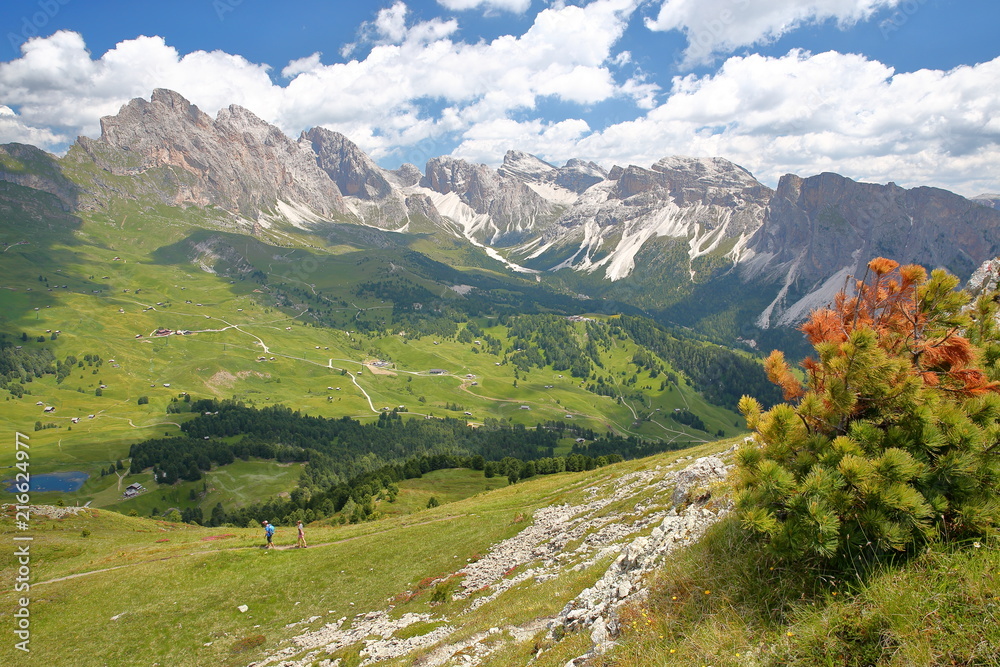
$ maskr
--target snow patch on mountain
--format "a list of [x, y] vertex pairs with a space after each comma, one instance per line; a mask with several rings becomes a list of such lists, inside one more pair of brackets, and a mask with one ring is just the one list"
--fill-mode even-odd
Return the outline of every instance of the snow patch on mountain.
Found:
[[[279, 216], [294, 226], [300, 229], [307, 230], [312, 228], [317, 223], [323, 222], [324, 218], [313, 211], [306, 205], [298, 202], [288, 202], [279, 199], [276, 203], [276, 211]], [[274, 220], [274, 216], [269, 219]]]
[[994, 193], [983, 193], [972, 198], [973, 201], [994, 209], [1000, 210], [1000, 194]]
[[689, 259], [693, 260], [701, 256], [709, 254], [718, 248], [718, 247], [727, 237], [726, 233], [732, 216], [732, 211], [721, 211], [722, 224], [714, 229], [704, 229], [699, 225], [695, 226], [694, 233], [689, 243]]
[[785, 309], [776, 322], [776, 326], [793, 326], [798, 322], [806, 319], [811, 311], [831, 305], [837, 294], [847, 286], [854, 269], [854, 265], [848, 265], [823, 282], [820, 286]]
[[458, 225], [464, 237], [470, 240], [474, 240], [474, 234], [488, 230], [496, 231], [488, 214], [478, 213], [462, 200], [456, 192], [450, 192], [446, 194], [438, 193], [428, 189], [424, 189], [439, 213]]
[[575, 203], [580, 196], [576, 193], [558, 186], [546, 183], [532, 182], [527, 182], [524, 184], [544, 199], [559, 205], [569, 206]]
[[496, 171], [502, 176], [512, 176], [523, 181], [536, 180], [556, 170], [554, 166], [530, 154], [521, 151], [509, 150], [505, 155], [503, 165]]
[[806, 251], [803, 250], [792, 263], [787, 272], [783, 283], [776, 297], [765, 309], [758, 318], [756, 322], [756, 326], [761, 329], [769, 329], [771, 325], [771, 317], [774, 310], [784, 304], [787, 294], [796, 277], [799, 266], [806, 255]]

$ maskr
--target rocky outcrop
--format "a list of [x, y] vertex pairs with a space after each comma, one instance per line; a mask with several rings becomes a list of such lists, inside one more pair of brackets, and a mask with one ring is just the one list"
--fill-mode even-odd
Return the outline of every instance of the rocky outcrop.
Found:
[[561, 210], [556, 204], [542, 197], [525, 183], [509, 173], [501, 173], [481, 164], [472, 164], [463, 160], [447, 157], [439, 157], [428, 160], [421, 186], [443, 195], [455, 193], [470, 213], [454, 212], [452, 216], [465, 230], [467, 235], [479, 241], [496, 246], [508, 246], [524, 241], [527, 236], [536, 234], [550, 224]]
[[773, 192], [758, 182], [750, 173], [741, 167], [721, 158], [692, 158], [675, 156], [662, 159], [647, 169], [632, 165], [617, 171], [613, 192], [616, 198], [626, 200], [637, 195], [654, 192], [663, 200], [669, 199], [681, 207], [696, 205], [733, 207], [748, 201], [766, 204]]
[[764, 277], [796, 286], [802, 303], [780, 302], [761, 324], [790, 324], [808, 314], [809, 308], [828, 303], [850, 275], [862, 277], [868, 261], [877, 256], [886, 256], [903, 264], [916, 263], [932, 268], [943, 267], [962, 278], [968, 278], [981, 263], [1000, 253], [1000, 213], [942, 189], [922, 187], [907, 190], [892, 183], [884, 185], [857, 182], [831, 172], [812, 177], [783, 176], [768, 206], [762, 224], [747, 245], [747, 252], [741, 261], [741, 272], [746, 280]]
[[847, 265], [858, 270], [873, 257], [883, 255], [904, 263], [917, 263], [932, 267], [945, 267], [957, 275], [968, 277], [982, 262], [996, 255], [1000, 241], [1000, 214], [973, 203], [963, 197], [941, 189], [922, 187], [908, 190], [891, 183], [884, 185], [857, 182], [832, 172], [808, 178], [787, 175], [782, 178], [766, 213], [763, 225], [747, 246], [754, 253], [771, 256], [770, 265], [775, 266], [792, 262], [802, 256], [800, 276], [805, 280], [825, 279]]
[[711, 486], [725, 479], [731, 467], [715, 455], [697, 459], [694, 463], [679, 472], [674, 481], [674, 490], [671, 496], [671, 500], [675, 505], [679, 506], [692, 502], [702, 502], [711, 496]]
[[1000, 210], [1000, 194], [992, 193], [984, 193], [972, 198], [972, 201], [994, 209]]
[[522, 246], [523, 260], [531, 268], [546, 269], [567, 267], [590, 273], [597, 272], [613, 282], [627, 278], [637, 269], [637, 257], [646, 244], [665, 237], [685, 244], [688, 266], [682, 268], [685, 274], [696, 272], [693, 262], [704, 255], [725, 254], [735, 264], [743, 241], [759, 227], [772, 191], [758, 182], [745, 169], [720, 158], [671, 157], [661, 160], [648, 169], [634, 165], [613, 168], [604, 179], [588, 187], [573, 203], [553, 226], [534, 243]]
[[163, 183], [160, 193], [165, 202], [175, 205], [217, 206], [255, 220], [262, 211], [274, 211], [279, 201], [306, 208], [316, 216], [327, 219], [345, 215], [347, 211], [337, 186], [317, 163], [316, 156], [246, 109], [233, 105], [220, 111], [214, 120], [175, 92], [159, 89], [153, 92], [150, 101], [135, 99], [124, 106], [117, 115], [101, 119], [102, 134], [99, 139], [79, 138], [77, 144], [99, 168], [116, 176], [143, 176], [159, 170], [154, 179]]
[[299, 141], [300, 145], [307, 145], [315, 154], [318, 165], [336, 184], [343, 195], [366, 200], [380, 200], [390, 195], [393, 189], [384, 172], [376, 163], [355, 144], [342, 134], [322, 128], [313, 128], [307, 132], [303, 132]]
[[[616, 611], [627, 601], [643, 599], [647, 593], [646, 583], [648, 575], [662, 562], [663, 557], [675, 549], [700, 538], [708, 528], [729, 512], [728, 502], [722, 502], [714, 509], [708, 509], [705, 504], [711, 496], [708, 489], [714, 484], [724, 479], [732, 467], [716, 456], [700, 458], [677, 474], [672, 480], [675, 486], [671, 497], [674, 504], [666, 513], [656, 515], [656, 526], [648, 536], [644, 535], [632, 539], [599, 580], [576, 597], [549, 624], [549, 637], [568, 632], [589, 631], [593, 647], [591, 652], [577, 659], [583, 663], [590, 655], [604, 653], [611, 645], [619, 630]], [[697, 489], [696, 499], [691, 505], [692, 491]]]
[[521, 151], [509, 150], [504, 157], [503, 163], [497, 171], [501, 176], [508, 176], [528, 184], [541, 185], [545, 184], [561, 188], [571, 193], [580, 194], [592, 186], [604, 180], [608, 173], [596, 163], [575, 159], [569, 160], [564, 167], [558, 168], [532, 155]]
[[417, 185], [424, 175], [417, 166], [409, 163], [405, 163], [397, 169], [389, 172], [395, 180], [396, 184], [401, 187], [411, 187]]
[[557, 170], [554, 166], [534, 156], [524, 152], [515, 150], [508, 150], [504, 157], [503, 163], [497, 171], [499, 175], [512, 177], [523, 182], [534, 181], [545, 181], [548, 176]]
[[[81, 512], [90, 511], [87, 507], [75, 506], [67, 506], [63, 507], [51, 505], [30, 505], [30, 514], [35, 515], [44, 516], [55, 519], [59, 519], [70, 516], [75, 516]], [[13, 504], [11, 508], [15, 507]]]
[[383, 229], [397, 229], [406, 225], [408, 211], [404, 195], [399, 191], [397, 178], [379, 166], [355, 144], [342, 134], [322, 128], [314, 128], [301, 134], [299, 142], [303, 149], [315, 154], [318, 165], [336, 185], [345, 198], [345, 203], [352, 213], [366, 224]]
[[[323, 656], [362, 642], [363, 665], [422, 652], [419, 664], [430, 667], [461, 664], [475, 666], [512, 642], [525, 643], [547, 630], [549, 640], [556, 640], [568, 632], [585, 632], [591, 638], [592, 650], [574, 661], [581, 664], [610, 647], [619, 631], [617, 611], [626, 602], [641, 600], [647, 594], [648, 576], [672, 551], [695, 540], [730, 510], [725, 497], [711, 499], [707, 490], [725, 477], [731, 467], [716, 455], [691, 461], [690, 456], [677, 459], [683, 470], [656, 468], [625, 473], [588, 488], [582, 502], [544, 507], [535, 512], [532, 522], [517, 534], [492, 546], [484, 557], [441, 579], [461, 578], [460, 590], [454, 594], [451, 618], [411, 613], [394, 620], [391, 607], [357, 614], [349, 623], [343, 617], [294, 638], [292, 644], [252, 666], [308, 667]], [[507, 591], [530, 582], [540, 583], [606, 563], [613, 558], [594, 583], [570, 601], [555, 617], [534, 619], [521, 626], [494, 627], [448, 643], [466, 614], [492, 603], [503, 605]], [[400, 630], [418, 623], [438, 626], [423, 635], [396, 637]], [[318, 616], [301, 621], [313, 624]]]
[[973, 297], [977, 297], [982, 294], [1000, 289], [1000, 258], [994, 258], [983, 263], [972, 275], [969, 279], [965, 288]]
[[417, 193], [406, 197], [405, 204], [409, 216], [425, 218], [438, 227], [443, 227], [447, 225], [446, 221], [440, 214], [434, 205], [430, 197], [424, 194]]
[[78, 203], [80, 188], [63, 174], [57, 158], [31, 145], [12, 143], [0, 146], [0, 181], [4, 181], [52, 194], [58, 198], [66, 210], [73, 210]]
[[594, 162], [577, 159], [570, 159], [564, 167], [557, 169], [551, 180], [553, 184], [579, 194], [607, 178], [607, 172]]

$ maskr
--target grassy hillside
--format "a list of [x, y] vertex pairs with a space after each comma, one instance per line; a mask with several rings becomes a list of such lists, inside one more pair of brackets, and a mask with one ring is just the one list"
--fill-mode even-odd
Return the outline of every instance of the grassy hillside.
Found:
[[[495, 353], [458, 335], [465, 325], [455, 323], [456, 314], [490, 308], [580, 309], [569, 312], [584, 314], [587, 305], [514, 276], [473, 267], [466, 274], [411, 251], [406, 245], [427, 246], [431, 238], [414, 239], [358, 227], [334, 226], [317, 235], [293, 228], [266, 228], [257, 236], [223, 230], [223, 214], [117, 200], [106, 209], [73, 216], [60, 213], [55, 198], [12, 185], [17, 210], [0, 223], [0, 334], [27, 353], [50, 352], [58, 363], [75, 356], [77, 363], [62, 380], [52, 375], [27, 378], [19, 398], [4, 390], [0, 425], [31, 436], [32, 472], [83, 471], [91, 477], [75, 494], [38, 493], [38, 502], [63, 500], [147, 513], [154, 507], [233, 504], [264, 475], [269, 485], [262, 494], [292, 490], [295, 476], [239, 467], [218, 474], [217, 490], [190, 501], [187, 488], [121, 503], [119, 477], [100, 474], [127, 454], [131, 443], [176, 432], [189, 414], [167, 414], [167, 407], [180, 396], [236, 398], [254, 406], [285, 404], [309, 414], [374, 419], [382, 409], [405, 405], [412, 416], [459, 417], [477, 425], [492, 417], [532, 426], [551, 419], [669, 442], [697, 443], [740, 432], [743, 423], [731, 409], [709, 403], [672, 359], [653, 357], [662, 370], [657, 376], [632, 361], [641, 348], [629, 336], [613, 337], [601, 351], [590, 378], [576, 378], [549, 365], [518, 372], [510, 357], [510, 330], [491, 315], [470, 316], [480, 331], [499, 342]], [[691, 412], [704, 422], [699, 430], [670, 418], [677, 411]], [[599, 374], [608, 384], [610, 395], [599, 396], [586, 389]], [[412, 329], [440, 324], [452, 332], [422, 334]], [[588, 339], [584, 322], [572, 325], [580, 346]], [[10, 448], [0, 451], [0, 468], [14, 463]], [[614, 317], [592, 314], [601, 327], [613, 326]], [[404, 298], [418, 293], [423, 314]], [[385, 289], [394, 290], [395, 302], [377, 296]], [[153, 335], [161, 327], [185, 335]], [[400, 325], [373, 329], [383, 319]], [[384, 368], [365, 364], [382, 359]]]
[[[83, 665], [165, 664], [182, 665], [245, 665], [270, 657], [306, 665], [340, 657], [343, 665], [359, 665], [383, 631], [408, 651], [379, 665], [454, 664], [465, 655], [480, 665], [534, 664], [560, 667], [591, 649], [589, 631], [549, 635], [547, 626], [566, 604], [596, 582], [632, 537], [650, 533], [641, 520], [671, 507], [670, 489], [653, 482], [690, 463], [690, 457], [725, 449], [727, 442], [700, 447], [688, 455], [666, 454], [585, 473], [564, 473], [527, 481], [412, 514], [359, 525], [307, 527], [309, 549], [262, 550], [260, 529], [196, 527], [91, 510], [56, 520], [35, 515], [32, 521], [31, 662]], [[914, 560], [851, 577], [818, 574], [772, 560], [730, 520], [723, 519], [701, 540], [673, 553], [652, 580], [648, 598], [627, 603], [617, 611], [622, 635], [607, 655], [590, 659], [593, 665], [740, 665], [995, 664], [998, 658], [1000, 544], [993, 540], [928, 551]], [[567, 505], [586, 517], [574, 539], [543, 555], [501, 558], [491, 584], [467, 597], [455, 599], [468, 566], [495, 558], [494, 544], [527, 531], [536, 510]], [[579, 550], [590, 542], [598, 544], [608, 521], [626, 528], [607, 555]], [[424, 480], [443, 496], [468, 473], [441, 472]], [[7, 642], [0, 649], [2, 664], [26, 664]], [[294, 544], [294, 528], [280, 526], [275, 540], [280, 548]], [[353, 626], [361, 636], [332, 644], [329, 623], [348, 636]], [[623, 497], [622, 486], [637, 473], [650, 480]], [[15, 563], [7, 557], [1, 575], [12, 579]], [[1, 605], [11, 610], [15, 595], [6, 590]], [[557, 565], [553, 576], [540, 574], [549, 560]], [[426, 492], [414, 483], [400, 494]], [[2, 531], [8, 541], [14, 532], [9, 520]]]
[[[673, 455], [620, 464], [598, 472], [551, 475], [405, 516], [354, 526], [309, 526], [310, 549], [271, 552], [259, 549], [262, 538], [258, 529], [226, 528], [208, 529], [128, 517], [93, 509], [64, 519], [34, 519], [34, 599], [45, 598], [33, 607], [33, 659], [70, 660], [75, 664], [122, 664], [137, 653], [148, 660], [174, 664], [245, 664], [307, 630], [346, 616], [382, 609], [392, 600], [389, 616], [432, 613], [434, 619], [401, 629], [398, 636], [424, 634], [448, 617], [461, 625], [448, 639], [456, 642], [498, 625], [530, 625], [535, 618], [555, 615], [566, 602], [595, 581], [609, 561], [606, 557], [537, 585], [525, 582], [478, 608], [474, 599], [434, 601], [439, 585], [451, 592], [457, 588], [456, 571], [488, 554], [490, 546], [527, 528], [536, 509], [566, 503], [581, 504], [613, 492], [620, 476], [639, 471], [668, 470], [687, 463]], [[466, 473], [440, 470], [438, 476], [403, 485], [400, 500], [430, 483], [445, 498]], [[670, 503], [645, 485], [626, 505], [615, 504], [613, 513], [646, 503], [632, 519]], [[541, 664], [561, 664], [584, 646], [576, 637]], [[275, 540], [282, 546], [294, 542], [294, 529], [281, 527]], [[67, 656], [65, 646], [77, 646], [87, 636], [89, 649]], [[529, 560], [502, 574], [501, 579], [514, 577], [534, 560]], [[356, 665], [357, 646], [338, 651]], [[531, 647], [514, 644], [504, 649], [522, 656]], [[170, 579], [172, 592], [163, 594], [158, 582]], [[509, 664], [509, 653], [498, 653], [496, 664]], [[250, 607], [244, 615], [235, 607], [241, 603]], [[600, 529], [601, 521], [580, 534]], [[52, 581], [88, 572], [85, 576]]]
[[[578, 503], [595, 496], [587, 490], [610, 482], [625, 472], [668, 464], [674, 459], [662, 456], [588, 473], [565, 473], [529, 481], [405, 516], [357, 525], [308, 528], [310, 549], [263, 551], [261, 530], [241, 528], [204, 528], [126, 516], [95, 509], [57, 520], [36, 516], [32, 521], [32, 659], [52, 664], [123, 664], [138, 654], [145, 661], [179, 665], [244, 665], [304, 631], [345, 616], [384, 608], [388, 599], [397, 600], [391, 614], [397, 618], [406, 612], [455, 615], [470, 601], [433, 604], [429, 578], [447, 577], [488, 552], [491, 545], [524, 530], [537, 508], [567, 502]], [[541, 585], [516, 587], [517, 604], [504, 597], [470, 612], [461, 622], [463, 636], [504, 623], [518, 623], [555, 613], [600, 574], [593, 565]], [[275, 541], [282, 546], [294, 543], [294, 528], [280, 526]], [[15, 655], [9, 642], [0, 649], [0, 661], [10, 665]], [[11, 577], [15, 564], [7, 558], [1, 576]], [[3, 608], [12, 608], [12, 593], [4, 592]], [[2, 531], [8, 541], [14, 530], [7, 520]], [[262, 645], [241, 649], [254, 644], [258, 635], [265, 637]], [[249, 605], [245, 614], [235, 607]]]
[[655, 578], [649, 600], [624, 610], [624, 632], [613, 654], [593, 664], [638, 667], [654, 664], [685, 665], [821, 665], [844, 666], [881, 665], [1000, 665], [1000, 542], [996, 538], [957, 545], [934, 546], [911, 560], [849, 575], [810, 570], [764, 557], [760, 545], [748, 539], [733, 519], [717, 525], [706, 538], [672, 558]]

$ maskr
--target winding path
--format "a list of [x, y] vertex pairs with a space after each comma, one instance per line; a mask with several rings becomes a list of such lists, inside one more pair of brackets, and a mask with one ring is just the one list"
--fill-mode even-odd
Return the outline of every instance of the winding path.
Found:
[[[333, 365], [333, 361], [364, 366], [363, 362], [347, 359], [329, 358], [326, 364], [289, 354], [273, 352], [263, 338], [244, 329], [248, 324], [237, 325], [218, 317], [177, 311], [177, 314], [192, 317], [205, 317], [224, 323], [224, 327], [215, 329], [192, 330], [192, 333], [217, 333], [233, 329], [254, 339], [266, 354], [335, 370], [347, 370]], [[527, 404], [543, 407], [552, 407], [537, 401], [490, 397], [473, 392], [469, 388], [465, 378], [447, 372], [441, 377], [454, 377], [460, 381], [459, 389], [475, 397], [499, 403], [512, 403]], [[377, 414], [382, 412], [375, 407], [372, 397], [358, 381], [355, 373], [349, 372], [352, 383], [364, 397], [372, 413]], [[669, 428], [658, 422], [652, 421], [671, 436], [666, 442], [672, 442], [679, 436], [696, 437], [691, 434]], [[638, 413], [633, 405], [619, 393], [620, 402], [631, 414], [634, 421], [639, 419]], [[308, 311], [305, 309], [293, 317], [276, 319], [268, 322], [254, 323], [251, 326], [261, 326], [300, 318]], [[427, 375], [427, 371], [402, 370], [397, 368], [396, 373], [422, 376]], [[389, 306], [372, 306], [364, 309], [351, 302], [352, 307], [358, 309], [358, 315], [365, 310], [389, 308]], [[617, 429], [625, 434], [639, 435], [631, 429], [615, 422]], [[603, 417], [576, 410], [580, 416], [598, 420]], [[129, 303], [155, 309], [155, 307], [135, 300], [128, 300]], [[687, 406], [687, 400], [681, 391], [681, 395]], [[615, 383], [620, 388], [620, 383], [616, 378]], [[424, 413], [411, 412], [410, 414], [419, 415]]]
[[[155, 558], [128, 564], [109, 567], [54, 578], [39, 582], [34, 582], [31, 586], [37, 586], [59, 582], [111, 571], [186, 557], [234, 551], [257, 550], [264, 550], [264, 546], [240, 546], [200, 551], [194, 551]], [[397, 526], [337, 540], [309, 545], [309, 548], [316, 548], [332, 546], [349, 542], [374, 535], [378, 535], [400, 529], [419, 526], [446, 521], [450, 521], [456, 518], [453, 514], [448, 516]], [[286, 550], [297, 549], [296, 545], [275, 546], [275, 550]]]

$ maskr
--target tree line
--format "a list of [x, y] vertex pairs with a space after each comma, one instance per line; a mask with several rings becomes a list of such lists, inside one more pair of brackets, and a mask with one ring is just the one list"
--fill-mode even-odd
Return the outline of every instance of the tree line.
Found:
[[[196, 481], [214, 467], [252, 458], [305, 463], [298, 486], [287, 500], [268, 500], [242, 508], [215, 508], [209, 517], [188, 512], [188, 521], [243, 524], [262, 516], [278, 521], [312, 520], [340, 513], [345, 520], [356, 521], [372, 519], [378, 499], [393, 500], [398, 490], [396, 483], [437, 469], [459, 467], [482, 471], [486, 477], [505, 476], [511, 483], [541, 474], [588, 470], [625, 459], [681, 447], [676, 443], [648, 442], [638, 438], [607, 434], [597, 436], [592, 430], [557, 421], [531, 427], [488, 418], [480, 428], [471, 428], [463, 419], [402, 419], [398, 412], [383, 412], [376, 422], [363, 424], [349, 417], [335, 418], [313, 417], [283, 406], [248, 407], [235, 400], [202, 399], [190, 402], [192, 411], [201, 414], [182, 425], [181, 436], [148, 439], [130, 447], [130, 475], [152, 468], [156, 483], [168, 485], [183, 481]], [[567, 456], [556, 456], [554, 452], [560, 438], [569, 435], [581, 439]]]
[[679, 339], [651, 320], [639, 317], [623, 316], [619, 320], [619, 325], [637, 344], [650, 350], [688, 376], [699, 391], [711, 402], [734, 409], [743, 395], [754, 395], [766, 406], [781, 402], [781, 393], [768, 379], [763, 367], [757, 360], [710, 343], [700, 343]]
[[[20, 398], [26, 393], [25, 385], [46, 375], [55, 375], [57, 383], [61, 383], [74, 369], [94, 366], [98, 368], [104, 363], [99, 355], [89, 353], [80, 359], [73, 355], [68, 355], [62, 360], [57, 360], [52, 350], [47, 347], [38, 347], [31, 345], [23, 345], [30, 339], [26, 333], [22, 333], [21, 338], [22, 345], [17, 345], [5, 335], [0, 336], [0, 390], [8, 390], [13, 397]], [[57, 334], [53, 332], [50, 340], [55, 340]], [[44, 337], [40, 336], [38, 342], [45, 341]]]

